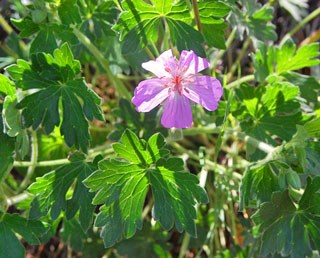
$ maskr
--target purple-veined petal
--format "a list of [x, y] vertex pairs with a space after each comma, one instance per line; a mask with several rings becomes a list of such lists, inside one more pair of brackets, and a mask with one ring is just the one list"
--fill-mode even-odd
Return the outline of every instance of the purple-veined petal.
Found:
[[177, 93], [171, 93], [167, 100], [164, 107], [164, 111], [161, 119], [161, 123], [164, 127], [169, 128], [187, 128], [191, 126], [192, 122], [192, 113], [189, 99], [183, 96], [181, 96]]
[[166, 77], [170, 77], [171, 74], [170, 71], [173, 67], [175, 67], [177, 62], [172, 54], [172, 50], [168, 50], [164, 52], [155, 60], [153, 60], [143, 63], [142, 62], [142, 67], [146, 70], [151, 72], [159, 78]]
[[219, 81], [216, 79], [209, 76], [195, 76], [194, 78], [193, 76], [194, 82], [189, 83], [185, 85], [187, 89], [183, 89], [183, 95], [190, 99], [191, 100], [201, 105], [205, 108], [210, 111], [216, 110], [218, 106], [218, 102], [221, 97], [223, 93], [223, 89]]
[[179, 67], [180, 71], [185, 73], [185, 75], [194, 74], [195, 74], [209, 67], [209, 65], [208, 61], [204, 58], [198, 57], [192, 50], [190, 51], [183, 50], [180, 57], [179, 62]]
[[150, 79], [142, 81], [139, 84], [136, 88], [134, 92], [134, 96], [132, 99], [132, 103], [136, 106], [136, 110], [139, 112], [148, 112], [164, 101], [168, 96], [168, 89], [164, 87], [165, 81], [157, 78], [152, 78], [154, 79]]

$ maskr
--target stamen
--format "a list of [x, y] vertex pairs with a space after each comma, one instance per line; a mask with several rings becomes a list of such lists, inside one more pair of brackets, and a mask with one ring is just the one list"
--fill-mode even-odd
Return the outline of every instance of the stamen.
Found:
[[184, 73], [188, 68], [189, 67], [185, 66], [181, 69], [181, 73], [182, 71]]
[[171, 73], [171, 69], [169, 67], [165, 67], [165, 71], [168, 71], [166, 72]]

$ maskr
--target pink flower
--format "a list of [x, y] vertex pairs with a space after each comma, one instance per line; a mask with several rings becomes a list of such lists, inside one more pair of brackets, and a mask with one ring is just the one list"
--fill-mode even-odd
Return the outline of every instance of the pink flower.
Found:
[[182, 51], [179, 61], [173, 56], [171, 50], [168, 50], [163, 53], [155, 60], [149, 61], [142, 64], [143, 68], [153, 73], [156, 77], [142, 81], [138, 85], [135, 90], [132, 102], [135, 105], [138, 112], [148, 112], [160, 104], [164, 104], [164, 111], [161, 120], [161, 124], [167, 128], [187, 128], [191, 126], [192, 122], [192, 113], [190, 101], [195, 102], [201, 105], [205, 108], [210, 111], [217, 109], [219, 100], [223, 94], [223, 90], [219, 81], [213, 77], [198, 75], [197, 73], [207, 68], [209, 64], [205, 58], [198, 57], [193, 51]]

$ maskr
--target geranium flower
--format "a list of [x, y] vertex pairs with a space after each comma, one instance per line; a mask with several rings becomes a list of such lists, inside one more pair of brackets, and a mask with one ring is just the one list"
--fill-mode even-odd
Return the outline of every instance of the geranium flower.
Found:
[[207, 68], [209, 64], [205, 58], [198, 57], [193, 51], [182, 51], [179, 61], [173, 56], [171, 49], [163, 53], [155, 60], [149, 61], [142, 64], [143, 68], [153, 73], [157, 77], [141, 81], [134, 91], [134, 96], [131, 102], [135, 105], [138, 112], [148, 112], [160, 104], [164, 104], [164, 109], [160, 124], [167, 128], [189, 128], [192, 124], [192, 112], [190, 102], [195, 102], [201, 105], [206, 109], [210, 111], [217, 109], [219, 100], [223, 94], [223, 90], [219, 81], [213, 77], [197, 74], [201, 71]]

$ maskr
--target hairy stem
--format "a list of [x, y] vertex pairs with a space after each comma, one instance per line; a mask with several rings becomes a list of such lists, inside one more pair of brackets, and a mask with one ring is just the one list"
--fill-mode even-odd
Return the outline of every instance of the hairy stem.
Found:
[[18, 192], [20, 192], [25, 189], [28, 185], [34, 173], [36, 166], [37, 168], [38, 153], [39, 155], [38, 146], [38, 142], [37, 133], [36, 131], [32, 131], [31, 134], [31, 156], [30, 165], [28, 168], [27, 173], [23, 181], [22, 181], [18, 190]]
[[130, 101], [131, 100], [131, 96], [129, 92], [125, 86], [119, 78], [113, 74], [110, 68], [108, 61], [99, 50], [91, 41], [88, 37], [81, 32], [75, 28], [72, 30], [79, 40], [91, 53], [98, 61], [103, 68], [104, 68], [107, 73], [108, 76], [112, 82], [117, 91], [118, 95]]

